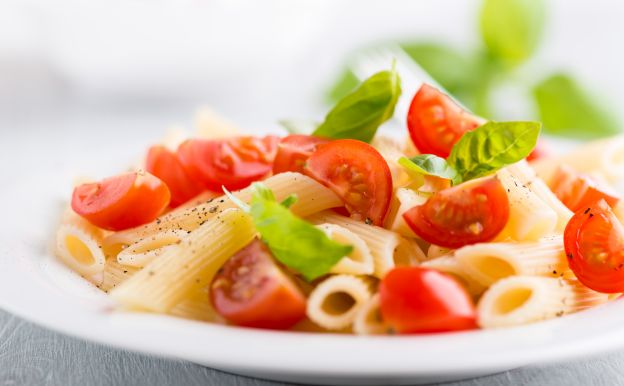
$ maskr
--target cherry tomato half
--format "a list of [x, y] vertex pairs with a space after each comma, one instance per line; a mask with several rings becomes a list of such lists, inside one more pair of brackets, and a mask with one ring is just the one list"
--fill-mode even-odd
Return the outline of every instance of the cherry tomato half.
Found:
[[448, 248], [456, 248], [475, 243], [489, 241], [498, 235], [507, 223], [509, 216], [509, 201], [504, 188], [497, 178], [489, 178], [468, 182], [436, 193], [424, 204], [413, 208], [404, 213], [404, 219], [413, 231], [424, 240], [433, 244]]
[[407, 118], [407, 124], [412, 141], [421, 153], [433, 154], [444, 158], [448, 157], [454, 144], [468, 131], [473, 130], [486, 122], [481, 118], [474, 116], [461, 108], [449, 97], [430, 85], [423, 84], [414, 97], [411, 103]]
[[275, 263], [270, 252], [263, 242], [259, 240], [254, 241], [230, 258], [215, 277], [211, 285], [211, 300], [217, 312], [230, 322], [240, 326], [273, 329], [288, 329], [305, 317], [306, 309], [306, 298], [296, 285]]
[[603, 198], [613, 208], [619, 200], [617, 193], [613, 192], [607, 187], [602, 187], [594, 180], [589, 176], [579, 173], [564, 165], [560, 165], [550, 181], [550, 188], [555, 194], [568, 208], [574, 212], [586, 209], [591, 205]]
[[196, 139], [187, 141], [178, 148], [178, 156], [185, 169], [193, 179], [201, 182], [205, 188], [215, 191], [221, 191], [223, 185], [230, 190], [238, 190], [246, 187], [255, 181], [262, 179], [271, 172], [279, 138], [275, 136], [268, 136], [263, 138], [253, 137], [236, 137], [227, 139], [209, 140]]
[[587, 207], [576, 212], [567, 225], [564, 232], [564, 244], [569, 266], [582, 284], [598, 292], [611, 293], [624, 292], [624, 228], [612, 211], [608, 204], [603, 199]]
[[152, 146], [149, 151], [146, 162], [146, 170], [166, 183], [171, 193], [171, 201], [170, 206], [174, 208], [185, 203], [200, 194], [204, 189], [203, 185], [190, 177], [179, 160], [176, 154], [168, 149], [164, 146]]
[[72, 200], [72, 209], [78, 214], [93, 224], [101, 228], [113, 231], [118, 231], [135, 227], [148, 223], [156, 219], [169, 205], [171, 196], [166, 184], [156, 177], [148, 173], [142, 172], [132, 172], [109, 178], [97, 183], [84, 184], [74, 189]]
[[443, 332], [473, 329], [476, 328], [476, 313], [474, 304], [470, 296], [459, 282], [450, 276], [436, 270], [417, 267], [397, 267], [388, 273], [381, 282], [379, 287], [380, 299], [380, 309], [383, 320], [397, 332], [402, 334]]
[[278, 146], [277, 154], [274, 161], [273, 172], [275, 174], [291, 171], [296, 172], [303, 173], [304, 167], [307, 160], [313, 153], [316, 149], [318, 145], [329, 142], [329, 140], [324, 138], [308, 135], [293, 134], [282, 138]]
[[360, 141], [349, 139], [342, 139], [319, 145], [317, 149], [310, 157], [305, 168], [305, 173], [331, 189], [343, 200], [347, 209], [353, 218], [372, 223], [381, 226], [388, 211], [393, 190], [391, 173], [385, 159], [372, 146]]

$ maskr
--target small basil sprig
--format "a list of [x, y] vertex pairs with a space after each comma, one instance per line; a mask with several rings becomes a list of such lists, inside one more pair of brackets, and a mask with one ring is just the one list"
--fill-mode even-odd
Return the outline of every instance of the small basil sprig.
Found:
[[425, 175], [429, 175], [452, 180], [454, 185], [470, 180], [489, 175], [504, 167], [517, 162], [527, 157], [536, 145], [541, 128], [541, 122], [498, 122], [490, 121], [474, 130], [466, 133], [461, 138], [454, 146], [449, 156], [446, 160], [437, 156], [428, 154], [419, 155], [410, 159], [402, 157], [398, 162], [409, 171]]
[[314, 131], [313, 135], [335, 139], [355, 139], [369, 143], [373, 138], [379, 126], [392, 117], [398, 99], [401, 93], [400, 78], [394, 66], [391, 70], [378, 72], [366, 80], [355, 90], [341, 99], [327, 115], [323, 123]]
[[293, 214], [288, 208], [297, 201], [295, 196], [289, 196], [282, 203], [278, 203], [272, 191], [265, 185], [261, 183], [252, 184], [253, 193], [249, 206], [225, 190], [232, 201], [251, 216], [257, 230], [277, 260], [301, 274], [310, 281], [324, 275], [345, 256], [351, 253], [354, 248], [333, 241], [321, 230]]

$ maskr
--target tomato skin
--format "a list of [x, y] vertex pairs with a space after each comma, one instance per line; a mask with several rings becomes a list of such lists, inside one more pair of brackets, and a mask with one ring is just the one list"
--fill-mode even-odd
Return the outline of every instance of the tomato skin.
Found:
[[407, 124], [412, 141], [421, 153], [433, 154], [444, 158], [448, 157], [454, 144], [467, 132], [473, 130], [485, 123], [483, 119], [472, 115], [455, 103], [451, 98], [435, 88], [427, 84], [423, 84], [412, 100], [407, 117]]
[[612, 211], [606, 201], [600, 200], [589, 207], [576, 212], [567, 225], [564, 232], [564, 245], [569, 266], [582, 284], [596, 291], [606, 293], [615, 293], [624, 292], [624, 228]]
[[148, 173], [132, 172], [109, 178], [100, 182], [81, 185], [74, 189], [72, 200], [72, 209], [78, 214], [100, 228], [113, 231], [119, 231], [139, 226], [155, 220], [169, 205], [171, 196], [168, 187], [158, 178]]
[[424, 240], [433, 244], [448, 248], [457, 248], [474, 243], [490, 241], [500, 233], [509, 219], [509, 201], [504, 188], [498, 179], [494, 178], [471, 181], [436, 193], [424, 204], [413, 208], [403, 214], [404, 219], [413, 231]]
[[302, 292], [286, 274], [278, 267], [266, 245], [261, 241], [256, 239], [229, 259], [215, 277], [212, 283], [210, 294], [212, 303], [218, 313], [230, 322], [239, 326], [270, 329], [288, 329], [304, 318], [306, 311], [306, 299]]
[[187, 141], [180, 145], [177, 153], [180, 161], [191, 178], [201, 182], [206, 189], [217, 191], [221, 191], [223, 186], [230, 190], [238, 190], [249, 186], [252, 182], [257, 181], [265, 177], [271, 172], [279, 138], [275, 136], [268, 136], [261, 138], [247, 136], [213, 140], [196, 139]]
[[549, 157], [551, 155], [551, 151], [549, 147], [542, 139], [538, 139], [538, 141], [535, 147], [532, 151], [527, 157], [527, 161], [529, 161], [529, 162]]
[[146, 170], [166, 183], [171, 193], [171, 201], [170, 206], [173, 208], [180, 206], [204, 191], [203, 186], [189, 176], [175, 153], [171, 151], [164, 146], [154, 146], [149, 149], [146, 161]]
[[617, 193], [613, 192], [607, 187], [602, 187], [594, 180], [589, 176], [579, 173], [564, 165], [560, 165], [550, 181], [550, 188], [555, 194], [568, 208], [574, 212], [586, 209], [591, 205], [603, 198], [612, 208], [618, 203], [619, 199]]
[[380, 309], [384, 321], [400, 334], [428, 333], [467, 330], [476, 328], [476, 313], [473, 301], [462, 285], [450, 276], [436, 270], [418, 267], [397, 267], [388, 273], [381, 282], [379, 287], [380, 299]]
[[391, 173], [385, 159], [372, 146], [360, 141], [349, 139], [342, 139], [319, 145], [306, 164], [305, 173], [331, 189], [344, 201], [347, 209], [353, 218], [382, 226], [389, 208], [393, 190]]
[[314, 152], [319, 145], [330, 141], [327, 139], [310, 135], [292, 134], [281, 139], [279, 144], [273, 167], [273, 174], [276, 174], [290, 171], [295, 172], [303, 173], [305, 164], [308, 159]]

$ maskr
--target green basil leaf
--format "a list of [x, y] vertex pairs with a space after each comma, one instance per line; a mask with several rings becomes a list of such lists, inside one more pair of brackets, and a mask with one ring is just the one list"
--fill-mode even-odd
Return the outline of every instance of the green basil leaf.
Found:
[[330, 103], [336, 103], [347, 95], [355, 89], [358, 85], [359, 81], [355, 74], [347, 67], [340, 75], [331, 88], [327, 93], [326, 98]]
[[263, 184], [256, 182], [253, 186], [253, 193], [248, 212], [251, 216], [256, 228], [276, 259], [285, 265], [300, 273], [308, 280], [313, 280], [328, 273], [332, 267], [353, 250], [351, 246], [340, 244], [332, 240], [321, 230], [293, 214], [287, 207], [293, 203], [295, 198], [291, 196], [282, 203], [277, 202], [272, 191]]
[[541, 129], [541, 122], [498, 122], [490, 121], [474, 130], [466, 133], [461, 138], [454, 146], [447, 160], [448, 164], [457, 171], [457, 175], [453, 182], [455, 184], [492, 174], [501, 168], [517, 162], [527, 157], [535, 146]]
[[366, 142], [370, 142], [374, 136], [379, 126], [392, 117], [396, 103], [401, 92], [399, 75], [394, 68], [389, 71], [378, 72], [366, 80], [354, 91], [339, 101], [336, 105], [327, 115], [324, 122], [314, 131], [313, 135], [335, 139], [343, 139], [348, 138], [360, 140]]
[[490, 55], [511, 66], [519, 64], [529, 58], [535, 51], [541, 38], [545, 23], [545, 7], [544, 0], [485, 0], [480, 17], [480, 27], [483, 39]]
[[[544, 131], [552, 134], [587, 139], [611, 135], [617, 133], [620, 127], [615, 117], [606, 109], [601, 104], [604, 99], [593, 98], [587, 91], [572, 78], [564, 74], [555, 74], [544, 80], [534, 87], [533, 94], [537, 103], [540, 119], [544, 125]], [[597, 104], [596, 100], [602, 101]]]
[[399, 159], [398, 163], [406, 169], [413, 172], [423, 175], [428, 175], [453, 180], [457, 179], [457, 172], [447, 163], [446, 159], [430, 154], [423, 154], [410, 158], [403, 157]]
[[311, 133], [319, 126], [317, 122], [312, 121], [308, 120], [297, 120], [288, 119], [284, 120], [277, 121], [289, 134], [306, 134], [306, 135]]

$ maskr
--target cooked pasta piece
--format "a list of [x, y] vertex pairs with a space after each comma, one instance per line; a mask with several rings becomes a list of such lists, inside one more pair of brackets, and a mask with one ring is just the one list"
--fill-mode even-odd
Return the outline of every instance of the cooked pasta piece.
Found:
[[464, 268], [459, 264], [456, 258], [452, 255], [445, 255], [447, 256], [442, 256], [426, 261], [421, 264], [422, 267], [431, 268], [451, 275], [460, 282], [473, 297], [479, 296], [484, 291], [486, 287], [474, 279], [472, 276], [468, 275]]
[[380, 295], [377, 293], [362, 305], [357, 312], [353, 324], [353, 333], [360, 335], [379, 335], [384, 334], [388, 331], [388, 327], [383, 321], [380, 310]]
[[427, 254], [427, 259], [432, 259], [444, 256], [451, 254], [454, 250], [431, 244], [428, 249]]
[[414, 207], [424, 204], [427, 200], [427, 196], [423, 194], [408, 188], [397, 188], [395, 192], [385, 224], [386, 228], [407, 237], [417, 237], [417, 236], [408, 225], [403, 218], [403, 214]]
[[105, 292], [109, 292], [109, 291], [122, 283], [127, 280], [140, 270], [140, 268], [125, 266], [118, 263], [116, 259], [107, 259], [105, 265], [102, 283], [98, 287]]
[[506, 168], [501, 170], [497, 173], [497, 177], [507, 192], [509, 203], [509, 219], [506, 225], [497, 238], [502, 241], [508, 238], [519, 241], [536, 240], [542, 237], [553, 233], [557, 225], [558, 219], [557, 213], [543, 201]]
[[374, 260], [374, 264], [375, 268], [374, 275], [381, 278], [390, 270], [395, 266], [395, 252], [401, 240], [399, 235], [380, 227], [372, 225], [343, 216], [330, 211], [326, 211], [315, 214], [307, 219], [314, 224], [320, 224], [327, 223], [336, 224], [349, 230], [362, 239], [369, 248]]
[[189, 234], [186, 232], [175, 230], [169, 230], [164, 232], [158, 233], [140, 240], [124, 249], [117, 255], [117, 261], [121, 264], [126, 266], [143, 267], [177, 243], [181, 242], [181, 240]]
[[102, 236], [103, 232], [98, 228], [81, 219], [77, 216], [73, 216], [64, 218], [64, 222], [57, 231], [56, 240], [56, 254], [58, 258], [70, 268], [81, 275], [88, 278], [97, 283], [102, 279], [99, 275], [104, 271], [105, 257], [102, 247]]
[[307, 314], [308, 318], [320, 326], [330, 330], [340, 330], [345, 329], [351, 326], [359, 309], [371, 298], [371, 294], [368, 283], [364, 280], [358, 277], [349, 275], [336, 275], [329, 278], [320, 283], [311, 293], [308, 299], [307, 308]]
[[556, 236], [542, 239], [536, 242], [519, 242], [481, 243], [460, 248], [454, 252], [457, 260], [466, 273], [484, 286], [488, 286], [504, 277], [519, 275], [546, 276], [557, 277], [565, 274], [569, 270], [561, 236]]
[[330, 272], [337, 274], [370, 275], [374, 273], [374, 263], [373, 258], [367, 245], [362, 239], [352, 232], [345, 228], [335, 224], [324, 223], [316, 226], [323, 231], [326, 235], [333, 240], [339, 243], [353, 246], [353, 251], [342, 259], [332, 268]]
[[477, 307], [478, 323], [483, 328], [507, 327], [525, 324], [553, 318], [608, 302], [608, 295], [592, 291], [575, 280], [568, 280], [561, 278], [553, 278], [529, 276], [513, 276], [498, 281], [487, 290], [481, 298]]
[[[221, 197], [209, 200], [193, 208], [188, 208], [181, 211], [174, 211], [149, 224], [139, 227], [115, 233], [105, 239], [105, 244], [110, 245], [121, 244], [128, 245], [159, 232], [172, 229], [191, 231], [226, 210], [236, 206], [226, 195]], [[339, 197], [329, 189], [312, 179], [299, 173], [289, 172], [275, 175], [263, 181], [266, 186], [273, 191], [278, 201], [286, 198], [293, 193], [299, 199], [291, 208], [294, 213], [302, 217], [310, 215], [319, 211], [344, 205]], [[234, 193], [236, 197], [246, 202], [251, 200], [252, 190], [248, 188]]]
[[422, 262], [427, 260], [427, 257], [415, 239], [405, 237], [401, 237], [398, 245], [395, 250], [394, 261], [396, 266], [413, 266], [417, 265]]
[[381, 136], [377, 135], [372, 141], [371, 144], [382, 156], [386, 161], [392, 175], [393, 186], [403, 186], [409, 183], [410, 178], [402, 166], [398, 165], [398, 160], [406, 155], [402, 151], [402, 146], [396, 139], [385, 136]]
[[179, 244], [174, 245], [131, 278], [111, 291], [111, 296], [122, 306], [126, 308], [144, 310], [165, 313], [169, 312], [173, 307], [198, 289], [209, 285], [214, 275], [227, 259], [250, 242], [255, 237], [256, 231], [250, 217], [239, 209], [231, 209], [225, 211], [192, 232]]
[[532, 191], [537, 196], [553, 210], [554, 210], [558, 217], [556, 231], [562, 232], [573, 214], [556, 196], [545, 183], [542, 179], [537, 176], [535, 172], [527, 162], [523, 160], [506, 168], [509, 172]]
[[205, 138], [209, 139], [214, 138], [221, 138], [239, 135], [239, 129], [233, 124], [210, 108], [205, 107], [200, 109], [196, 112], [195, 119], [196, 135], [200, 138]]
[[169, 315], [175, 316], [187, 319], [209, 322], [223, 324], [227, 323], [214, 309], [210, 301], [208, 290], [207, 288], [200, 288], [191, 293], [169, 311]]

